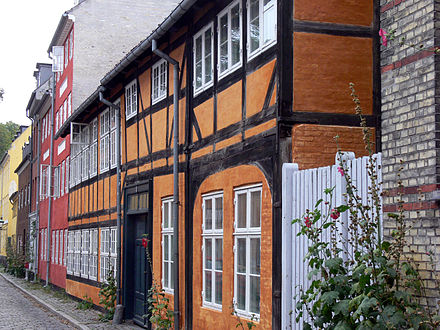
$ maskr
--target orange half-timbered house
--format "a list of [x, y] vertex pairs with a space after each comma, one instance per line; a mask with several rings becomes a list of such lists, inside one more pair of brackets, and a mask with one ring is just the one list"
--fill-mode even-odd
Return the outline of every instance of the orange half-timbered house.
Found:
[[[86, 252], [69, 243], [68, 265], [84, 258], [96, 257], [97, 279], [69, 276], [66, 282], [68, 292], [79, 297], [86, 295], [98, 301], [99, 281], [103, 281], [111, 266], [118, 268], [117, 221], [117, 204], [121, 205], [120, 301], [125, 307], [125, 317], [148, 327], [146, 297], [154, 276], [173, 304], [176, 292], [173, 265], [173, 154], [174, 71], [172, 65], [152, 51], [153, 40], [157, 41], [158, 49], [179, 63], [179, 143], [178, 148], [179, 218], [178, 271], [179, 327], [199, 329], [215, 328], [230, 329], [237, 325], [237, 317], [231, 314], [231, 305], [242, 319], [254, 319], [258, 329], [281, 328], [281, 167], [283, 163], [295, 161], [303, 168], [325, 165], [333, 162], [335, 151], [333, 136], [339, 134], [342, 148], [362, 154], [361, 133], [348, 90], [348, 82], [354, 82], [364, 103], [368, 125], [376, 129], [379, 103], [375, 93], [378, 87], [376, 23], [377, 2], [327, 1], [239, 0], [231, 1], [183, 0], [161, 25], [122, 59], [120, 63], [101, 80], [101, 86], [77, 110], [62, 128], [60, 135], [70, 133], [70, 123], [75, 128], [79, 140], [85, 139], [84, 147], [92, 150], [98, 173], [93, 179], [72, 185], [69, 195], [69, 235], [80, 235], [84, 229], [96, 236], [96, 248]], [[142, 242], [144, 235], [148, 235], [152, 266], [150, 270]], [[121, 165], [117, 166], [117, 118], [120, 122]], [[75, 166], [75, 155], [71, 155], [71, 166]], [[117, 178], [118, 171], [121, 176], [119, 188]], [[117, 200], [118, 187], [122, 196]]]

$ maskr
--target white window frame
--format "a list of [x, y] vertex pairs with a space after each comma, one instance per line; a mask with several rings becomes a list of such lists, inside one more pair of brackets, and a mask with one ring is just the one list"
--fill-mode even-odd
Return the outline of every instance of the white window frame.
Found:
[[58, 259], [59, 253], [59, 230], [56, 230], [55, 233], [55, 256], [54, 263], [57, 264], [58, 264], [59, 257]]
[[72, 29], [69, 35], [69, 60], [71, 60], [73, 55], [73, 31]]
[[[194, 95], [196, 95], [207, 89], [213, 85], [214, 77], [214, 27], [213, 23], [210, 23], [201, 30], [195, 35], [193, 39], [194, 43], [193, 53], [194, 61], [193, 66], [194, 74], [193, 72], [194, 79], [193, 83]], [[206, 43], [205, 34], [211, 29], [211, 51], [210, 55], [211, 65], [211, 81], [205, 81], [206, 77]], [[196, 41], [201, 38], [202, 45], [200, 46], [202, 47], [201, 52], [202, 52], [201, 56], [202, 82], [200, 87], [197, 87], [197, 61], [196, 63], [197, 55]]]
[[84, 278], [88, 278], [89, 274], [89, 260], [90, 240], [90, 231], [88, 230], [82, 230], [81, 233], [81, 277]]
[[[260, 316], [260, 313], [253, 312], [250, 311], [250, 276], [258, 277], [260, 281], [260, 311], [261, 313], [261, 234], [262, 212], [262, 185], [260, 184], [235, 189], [234, 205], [234, 301], [234, 307], [238, 314], [246, 318], [250, 318], [253, 316], [258, 320]], [[251, 274], [250, 269], [251, 265], [250, 258], [250, 245], [251, 239], [260, 239], [260, 274]], [[259, 227], [251, 227], [251, 193], [260, 191], [260, 203], [259, 210], [260, 212]], [[246, 272], [238, 274], [238, 239], [245, 239], [246, 245]], [[240, 228], [238, 226], [238, 196], [242, 194], [246, 194], [246, 227]], [[245, 302], [245, 308], [243, 309], [239, 308], [237, 299], [238, 295], [238, 275], [245, 276], [246, 283]]]
[[[116, 149], [116, 145], [117, 141], [116, 140], [117, 136], [116, 131], [117, 124], [116, 123], [117, 117], [117, 113], [118, 109], [114, 108], [111, 108], [110, 111], [110, 149], [109, 147], [110, 168], [115, 168], [117, 164]], [[117, 100], [115, 103], [116, 106], [120, 107], [120, 100]], [[119, 149], [122, 150], [122, 148]]]
[[[202, 210], [203, 214], [202, 231], [202, 255], [203, 259], [202, 264], [202, 279], [203, 284], [202, 289], [202, 302], [203, 306], [220, 310], [222, 309], [222, 298], [219, 304], [215, 299], [216, 286], [217, 284], [215, 280], [216, 274], [220, 274], [222, 279], [222, 289], [223, 287], [223, 200], [223, 192], [216, 192], [214, 193], [206, 194], [202, 196]], [[216, 252], [217, 247], [216, 242], [221, 240], [221, 260], [222, 264], [221, 269], [217, 269], [216, 264]], [[216, 212], [217, 208], [217, 203], [220, 198], [221, 200], [221, 228], [217, 228], [216, 223], [218, 215]], [[210, 272], [211, 288], [211, 301], [207, 300], [206, 284], [207, 280], [207, 272]], [[206, 263], [207, 259], [207, 241], [211, 240], [211, 267], [208, 268]], [[209, 200], [211, 203], [211, 227], [207, 226], [207, 221], [206, 217], [207, 213], [207, 207], [206, 205]]]
[[137, 82], [136, 79], [131, 82], [125, 87], [125, 108], [126, 120], [127, 120], [133, 117], [137, 114], [138, 110], [137, 86]]
[[[172, 252], [173, 240], [173, 198], [163, 198], [162, 201], [162, 235], [161, 239], [162, 249], [162, 287], [164, 291], [170, 294], [174, 294], [173, 275], [172, 277], [173, 267], [173, 256]], [[168, 248], [166, 252], [165, 240], [165, 237], [168, 242]], [[166, 279], [165, 272], [165, 266], [168, 271], [168, 275]], [[168, 254], [168, 259], [165, 259], [165, 252], [169, 253]], [[166, 216], [168, 220], [168, 224], [165, 224]]]
[[[100, 114], [100, 153], [99, 151], [100, 157], [100, 173], [103, 173], [109, 170], [110, 166], [110, 158], [109, 160], [110, 153], [110, 149], [109, 151], [110, 145], [109, 140], [110, 136], [109, 131], [110, 133], [110, 113], [108, 108]], [[104, 122], [107, 121], [107, 124]]]
[[40, 248], [40, 256], [41, 260], [44, 260], [44, 229], [41, 229], [40, 232], [40, 243], [41, 241]]
[[70, 117], [72, 113], [72, 108], [71, 93], [69, 93], [67, 100], [68, 100], [68, 104], [67, 102], [68, 108], [68, 117]]
[[75, 239], [75, 232], [71, 231], [68, 232], [67, 259], [67, 273], [69, 274], [73, 274], [74, 272], [74, 259]]
[[68, 231], [66, 228], [64, 231], [64, 244], [63, 265], [66, 266], [67, 266], [67, 262], [68, 246]]
[[[218, 23], [217, 33], [218, 35], [218, 45], [217, 43], [218, 51], [218, 79], [220, 79], [236, 70], [242, 66], [243, 39], [243, 33], [242, 12], [241, 1], [236, 0], [232, 3], [221, 12], [219, 14], [217, 19]], [[239, 7], [239, 20], [240, 42], [240, 49], [239, 60], [236, 64], [232, 64], [232, 51], [231, 28], [231, 10], [238, 5]], [[221, 60], [220, 62], [221, 54], [221, 49], [220, 26], [220, 22], [221, 18], [227, 14], [228, 22], [228, 37], [227, 41], [228, 51], [228, 67], [223, 71], [221, 71]]]
[[63, 231], [62, 229], [58, 231], [59, 242], [59, 246], [58, 263], [59, 265], [63, 265], [63, 256], [64, 244], [63, 240], [64, 234], [64, 229]]
[[91, 142], [89, 151], [90, 157], [89, 156], [90, 162], [90, 177], [93, 177], [97, 175], [98, 161], [98, 153], [97, 155], [98, 149], [98, 118], [95, 118], [91, 123], [89, 128], [90, 132]]
[[107, 275], [109, 271], [110, 261], [109, 262], [110, 250], [110, 229], [108, 228], [101, 228], [100, 233], [100, 282], [101, 282], [105, 283], [106, 281]]
[[[152, 104], [157, 103], [167, 97], [168, 79], [168, 63], [163, 59], [155, 63], [152, 67], [151, 72], [152, 90], [152, 94], [151, 96], [152, 100]], [[165, 80], [162, 84], [162, 77]]]
[[[262, 52], [273, 45], [277, 42], [277, 0], [271, 0], [268, 4], [264, 5], [264, 0], [256, 0], [259, 4], [259, 17], [258, 15], [259, 23], [259, 47], [252, 51], [251, 50], [251, 37], [250, 30], [251, 26], [250, 21], [251, 9], [250, 11], [251, 0], [247, 0], [247, 38], [247, 47], [248, 61], [255, 57]], [[274, 10], [275, 12], [274, 16], [275, 22], [274, 26], [272, 27], [274, 30], [274, 39], [269, 39], [266, 43], [264, 40], [265, 36], [266, 22], [266, 15], [270, 10]]]
[[112, 266], [113, 270], [113, 276], [116, 280], [116, 276], [117, 248], [117, 244], [118, 240], [117, 233], [117, 227], [111, 227], [110, 230], [110, 262], [109, 266]]
[[93, 280], [97, 280], [98, 268], [98, 229], [92, 229], [94, 230], [90, 230], [90, 246], [89, 267], [89, 278]]
[[74, 257], [73, 264], [74, 266], [73, 271], [74, 275], [79, 276], [81, 275], [81, 230], [77, 230], [73, 233], [75, 234], [75, 238], [74, 243], [75, 241], [74, 250]]
[[65, 160], [61, 163], [60, 174], [60, 194], [58, 195], [62, 196], [64, 195], [64, 191], [65, 175]]
[[51, 263], [54, 263], [55, 251], [55, 230], [52, 230], [51, 248]]

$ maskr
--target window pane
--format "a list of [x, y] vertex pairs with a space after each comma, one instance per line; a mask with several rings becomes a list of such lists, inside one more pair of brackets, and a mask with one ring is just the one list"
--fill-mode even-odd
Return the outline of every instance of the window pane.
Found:
[[205, 33], [205, 79], [204, 84], [208, 83], [212, 81], [212, 44], [211, 29], [208, 29]]
[[242, 273], [246, 273], [246, 238], [238, 238], [237, 241], [237, 272]]
[[254, 313], [259, 314], [260, 312], [260, 277], [254, 276], [250, 276], [250, 304], [249, 309], [251, 313]]
[[205, 239], [205, 269], [212, 269], [212, 240], [210, 239]]
[[221, 197], [217, 197], [219, 198], [215, 198], [215, 229], [222, 229], [223, 227], [223, 198]]
[[139, 209], [146, 209], [148, 208], [148, 204], [147, 193], [141, 193], [143, 194], [139, 194]]
[[237, 308], [243, 310], [245, 310], [246, 302], [246, 276], [244, 275], [237, 275]]
[[173, 265], [171, 261], [169, 264], [169, 272], [171, 273], [170, 284], [170, 288], [173, 289], [174, 289], [174, 273], [172, 265]]
[[239, 5], [237, 4], [236, 6], [232, 8], [231, 13], [231, 53], [232, 51], [231, 58], [231, 64], [232, 66], [240, 61], [240, 22]]
[[250, 32], [249, 30], [250, 36], [250, 49], [251, 53], [257, 49], [259, 48], [260, 31], [259, 12], [259, 0], [252, 0], [250, 4], [250, 21], [249, 26]]
[[220, 18], [220, 72], [221, 72], [225, 71], [228, 67], [228, 17], [226, 13], [224, 16]]
[[264, 30], [263, 34], [264, 38], [264, 43], [271, 41], [276, 39], [276, 32], [275, 28], [276, 24], [276, 12], [275, 7], [272, 3], [272, 6], [265, 8], [264, 13]]
[[255, 192], [251, 192], [251, 222], [250, 226], [253, 227], [260, 227], [261, 209], [261, 191], [253, 191]]
[[222, 258], [223, 240], [221, 239], [215, 239], [215, 269], [221, 271], [222, 269]]
[[164, 260], [167, 261], [169, 260], [169, 242], [168, 237], [169, 239], [168, 235], [164, 235], [163, 237], [164, 241], [163, 243], [164, 249]]
[[163, 280], [164, 278], [164, 282], [163, 286], [168, 288], [169, 286], [168, 280], [169, 278], [169, 273], [168, 262], [164, 262], [164, 268], [163, 266], [164, 275]]
[[251, 238], [250, 241], [250, 273], [252, 274], [259, 275], [260, 273], [260, 238]]
[[222, 273], [218, 272], [216, 272], [215, 275], [215, 303], [217, 304], [221, 304], [222, 302]]
[[202, 68], [202, 37], [200, 37], [196, 39], [195, 52], [195, 59], [196, 63], [195, 67], [196, 71], [195, 76], [196, 81], [195, 84], [195, 88], [197, 89], [201, 87], [203, 82], [202, 81], [202, 75], [203, 77]]
[[247, 211], [246, 206], [247, 195], [242, 193], [243, 194], [238, 194], [237, 203], [238, 203], [237, 207], [238, 211], [237, 227], [240, 228], [246, 228], [246, 223]]
[[212, 199], [206, 199], [205, 202], [205, 230], [211, 230], [212, 228]]
[[205, 286], [204, 290], [205, 294], [205, 301], [211, 302], [212, 300], [212, 272], [210, 271], [205, 271]]
[[169, 227], [169, 204], [170, 203], [166, 202], [162, 205], [164, 206], [163, 209], [163, 227], [164, 229]]

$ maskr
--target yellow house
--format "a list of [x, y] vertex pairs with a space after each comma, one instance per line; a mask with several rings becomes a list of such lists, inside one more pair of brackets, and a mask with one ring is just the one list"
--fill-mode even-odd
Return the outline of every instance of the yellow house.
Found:
[[18, 186], [18, 175], [14, 172], [17, 167], [22, 161], [22, 148], [29, 139], [31, 131], [31, 126], [21, 126], [15, 137], [9, 149], [2, 157], [0, 161], [0, 227], [0, 258], [6, 256], [6, 250], [7, 242], [12, 240], [15, 236], [16, 232], [16, 224], [17, 218], [13, 211], [13, 205], [10, 200], [14, 193], [17, 192]]

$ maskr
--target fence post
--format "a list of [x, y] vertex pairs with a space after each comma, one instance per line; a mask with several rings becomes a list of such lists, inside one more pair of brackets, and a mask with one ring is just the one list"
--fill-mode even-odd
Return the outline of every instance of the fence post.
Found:
[[292, 287], [292, 258], [293, 260], [292, 251], [293, 250], [292, 243], [292, 226], [291, 222], [293, 217], [293, 199], [298, 198], [293, 193], [293, 176], [294, 172], [298, 171], [298, 164], [293, 164], [283, 164], [282, 173], [282, 294], [282, 329], [289, 329], [291, 323], [293, 306]]

